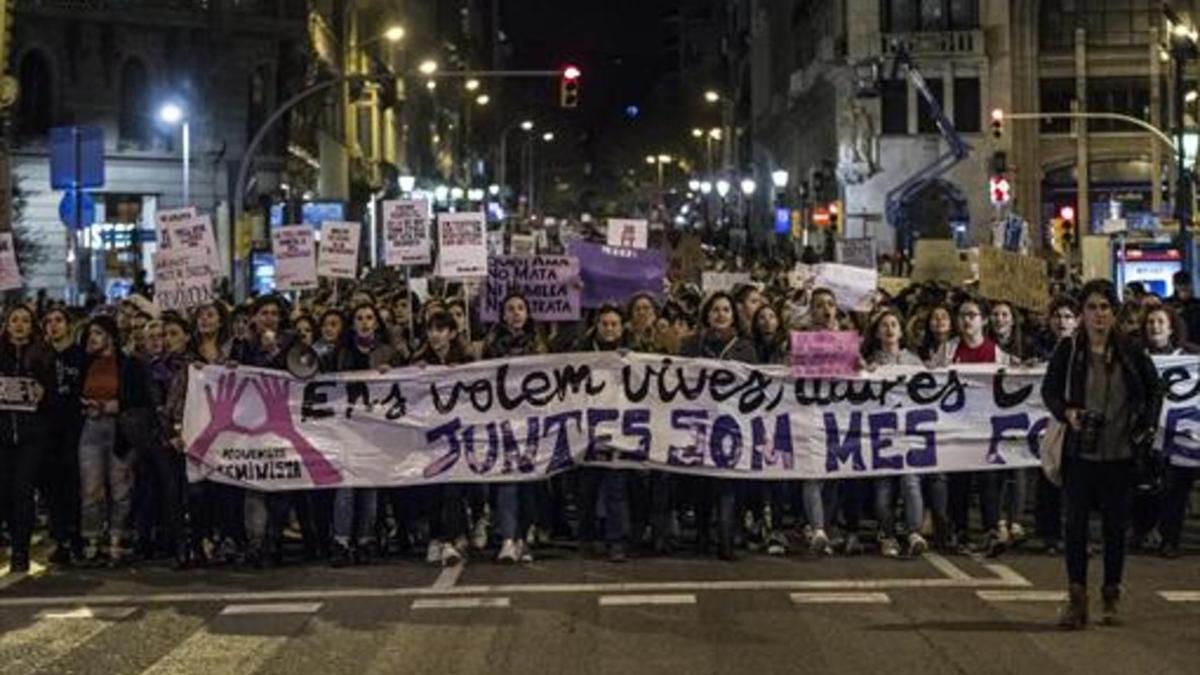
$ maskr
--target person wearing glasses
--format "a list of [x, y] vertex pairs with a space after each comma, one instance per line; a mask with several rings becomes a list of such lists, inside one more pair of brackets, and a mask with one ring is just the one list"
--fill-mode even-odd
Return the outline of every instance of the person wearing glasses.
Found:
[[1066, 506], [1065, 535], [1068, 600], [1059, 617], [1059, 626], [1070, 629], [1084, 628], [1088, 621], [1087, 569], [1089, 515], [1094, 507], [1101, 511], [1104, 546], [1103, 623], [1115, 624], [1125, 559], [1125, 533], [1131, 508], [1137, 453], [1148, 451], [1156, 429], [1164, 391], [1155, 366], [1142, 345], [1115, 330], [1117, 295], [1109, 281], [1093, 280], [1083, 286], [1083, 328], [1073, 339], [1061, 341], [1052, 357], [1040, 390], [1046, 406], [1054, 417], [1068, 425], [1063, 450], [1063, 493]]

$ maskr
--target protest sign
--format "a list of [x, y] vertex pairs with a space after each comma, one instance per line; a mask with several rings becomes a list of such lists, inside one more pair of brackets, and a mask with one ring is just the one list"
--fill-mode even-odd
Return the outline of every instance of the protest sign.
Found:
[[0, 232], [0, 290], [9, 290], [21, 288], [23, 284], [15, 252], [15, 244], [12, 232]]
[[31, 412], [36, 411], [40, 399], [46, 392], [39, 391], [40, 387], [35, 379], [27, 377], [11, 376], [0, 376], [0, 411]]
[[895, 297], [902, 293], [912, 282], [907, 278], [903, 277], [880, 276], [877, 281], [879, 289], [892, 297]]
[[1040, 258], [1007, 251], [992, 247], [984, 247], [980, 250], [979, 267], [979, 292], [985, 298], [1006, 300], [1023, 309], [1041, 311], [1045, 310], [1049, 300], [1049, 282], [1045, 261]]
[[442, 213], [437, 215], [439, 249], [438, 256], [438, 276], [447, 278], [478, 277], [486, 276], [488, 253], [484, 213], [474, 212], [467, 213]]
[[536, 255], [537, 251], [535, 238], [533, 234], [527, 235], [514, 233], [510, 236], [509, 243], [509, 254], [515, 256], [529, 256]]
[[690, 234], [686, 234], [679, 239], [678, 243], [671, 247], [669, 253], [671, 278], [679, 281], [693, 283], [700, 282], [705, 260], [705, 255], [700, 237]]
[[607, 242], [609, 246], [616, 247], [644, 249], [648, 247], [648, 222], [643, 219], [620, 219], [608, 218], [607, 223]]
[[749, 273], [726, 272], [703, 272], [701, 286], [704, 293], [708, 294], [719, 291], [730, 292], [739, 286], [751, 283], [751, 277]]
[[952, 240], [921, 239], [916, 242], [914, 260], [911, 278], [913, 282], [939, 281], [951, 284], [957, 284], [971, 278], [972, 274], [969, 263], [962, 260], [958, 249]]
[[489, 259], [487, 283], [482, 289], [480, 316], [483, 321], [497, 321], [502, 314], [502, 304], [506, 295], [513, 291], [521, 292], [528, 302], [531, 318], [540, 321], [572, 321], [580, 319], [580, 296], [581, 288], [578, 259], [566, 256], [500, 256]]
[[575, 241], [569, 246], [568, 253], [579, 259], [581, 281], [583, 285], [582, 298], [582, 307], [591, 308], [598, 307], [608, 302], [624, 303], [637, 293], [648, 293], [657, 298], [663, 294], [663, 282], [666, 271], [666, 260], [661, 251], [610, 247], [583, 241]]
[[853, 311], [866, 311], [870, 309], [877, 285], [878, 274], [875, 269], [866, 269], [831, 263], [816, 264], [814, 286], [827, 288], [833, 292], [841, 308]]
[[383, 202], [384, 259], [387, 266], [428, 265], [431, 261], [431, 243], [429, 231], [429, 204], [427, 200], [398, 200]]
[[359, 245], [361, 226], [359, 222], [342, 222], [324, 221], [321, 228], [321, 237], [318, 260], [318, 276], [353, 279], [357, 277]]
[[155, 278], [155, 303], [163, 310], [184, 310], [211, 302], [214, 297], [212, 290], [214, 276], [209, 263], [206, 251], [199, 247], [175, 247], [154, 252], [153, 259]]
[[870, 269], [876, 269], [876, 241], [872, 238], [852, 238], [841, 241], [838, 245], [841, 263], [849, 266]]
[[[838, 479], [1036, 467], [1048, 415], [1038, 392], [1043, 370], [969, 364], [931, 371], [919, 367], [884, 367], [847, 379], [795, 378], [786, 366], [753, 366], [735, 362], [614, 352], [589, 352], [514, 358], [456, 366], [319, 374], [304, 382], [279, 371], [206, 365], [189, 376], [182, 431], [192, 480], [213, 480], [265, 490], [539, 480], [577, 466], [662, 470], [675, 473], [755, 480]], [[1200, 464], [1199, 430], [1200, 362], [1194, 357], [1161, 357], [1155, 360], [1167, 393], [1154, 445], [1172, 465]]]
[[796, 331], [791, 333], [791, 343], [790, 360], [793, 377], [821, 377], [852, 376], [858, 373], [859, 353], [861, 337], [856, 331], [820, 331], [806, 332]]
[[317, 287], [317, 281], [314, 232], [310, 225], [290, 225], [272, 229], [272, 245], [275, 263], [275, 288], [281, 291], [304, 290]]
[[1112, 241], [1106, 236], [1084, 235], [1081, 240], [1082, 279], [1103, 279], [1112, 280]]
[[158, 250], [167, 250], [177, 247], [191, 247], [202, 248], [205, 252], [213, 275], [220, 276], [223, 269], [209, 216], [197, 214], [194, 208], [160, 211], [156, 213]]

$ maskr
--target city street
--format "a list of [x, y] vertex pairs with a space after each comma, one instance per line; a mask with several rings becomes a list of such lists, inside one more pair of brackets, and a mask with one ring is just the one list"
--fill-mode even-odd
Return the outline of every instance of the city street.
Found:
[[309, 564], [268, 571], [212, 570], [177, 572], [153, 565], [134, 569], [33, 573], [29, 579], [0, 578], [0, 673], [118, 674], [130, 673], [393, 673], [397, 672], [752, 673], [1193, 673], [1200, 658], [1200, 573], [1193, 557], [1173, 561], [1137, 556], [1130, 559], [1124, 625], [1066, 634], [1054, 626], [1054, 615], [1063, 598], [1061, 561], [1032, 553], [1014, 553], [995, 560], [928, 555], [921, 560], [747, 556], [733, 564], [688, 556], [638, 560], [623, 566], [579, 559], [574, 550], [549, 548], [532, 565], [506, 568], [482, 560], [443, 570], [408, 561], [339, 570]]

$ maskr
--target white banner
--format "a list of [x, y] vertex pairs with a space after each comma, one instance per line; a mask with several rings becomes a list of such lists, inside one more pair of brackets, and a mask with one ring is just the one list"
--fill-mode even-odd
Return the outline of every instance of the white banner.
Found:
[[319, 276], [353, 279], [357, 277], [360, 230], [360, 222], [337, 222], [327, 221], [322, 224], [320, 246], [317, 272]]
[[212, 288], [215, 275], [211, 268], [207, 253], [202, 247], [177, 247], [154, 252], [153, 261], [155, 278], [154, 297], [155, 303], [163, 310], [183, 310], [209, 303], [214, 299]]
[[486, 236], [486, 225], [484, 214], [479, 212], [466, 213], [442, 213], [437, 216], [439, 249], [438, 262], [438, 276], [446, 278], [481, 277], [487, 274], [488, 250]]
[[[751, 367], [735, 363], [608, 352], [516, 358], [456, 367], [407, 368], [383, 375], [370, 372], [331, 374], [300, 382], [280, 372], [207, 366], [190, 377], [183, 431], [193, 480], [206, 478], [271, 490], [334, 486], [381, 486], [431, 483], [533, 480], [582, 464], [659, 470], [745, 479], [832, 479], [917, 473], [1007, 469], [1037, 465], [1039, 441], [1048, 419], [1039, 395], [1042, 371], [979, 365], [939, 371], [889, 367], [855, 379], [795, 379], [782, 367]], [[1200, 429], [1200, 360], [1175, 357], [1158, 362], [1164, 381], [1171, 384], [1158, 441], [1175, 463], [1200, 460], [1200, 442], [1191, 439]]]
[[314, 232], [310, 225], [292, 225], [277, 227], [272, 230], [272, 246], [275, 263], [275, 290], [283, 291], [304, 290], [317, 287], [317, 281]]
[[15, 244], [12, 232], [0, 232], [0, 290], [9, 290], [21, 288], [23, 284], [15, 251]]
[[385, 247], [385, 264], [389, 266], [426, 265], [431, 263], [431, 246], [429, 224], [429, 200], [413, 200], [411, 201], [384, 201], [383, 206], [383, 216]]

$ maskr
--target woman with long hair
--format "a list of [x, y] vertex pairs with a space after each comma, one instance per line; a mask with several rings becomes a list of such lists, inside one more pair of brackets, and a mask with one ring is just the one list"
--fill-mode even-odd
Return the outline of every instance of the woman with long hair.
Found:
[[752, 327], [752, 337], [759, 363], [782, 365], [787, 363], [789, 355], [789, 332], [784, 328], [779, 312], [773, 304], [763, 304], [756, 311], [750, 323]]
[[948, 305], [938, 304], [929, 308], [928, 312], [925, 316], [924, 327], [917, 350], [918, 355], [927, 367], [936, 368], [945, 367], [952, 362], [953, 353], [949, 349], [955, 336], [951, 309]]
[[47, 392], [47, 414], [55, 423], [47, 425], [46, 457], [42, 464], [43, 478], [41, 482], [48, 497], [51, 536], [57, 543], [50, 556], [50, 563], [68, 564], [82, 556], [82, 543], [79, 537], [79, 477], [78, 455], [79, 435], [83, 420], [80, 399], [85, 354], [72, 324], [72, 318], [65, 306], [55, 305], [47, 309], [41, 319], [46, 343], [54, 362], [55, 383], [53, 392]]

